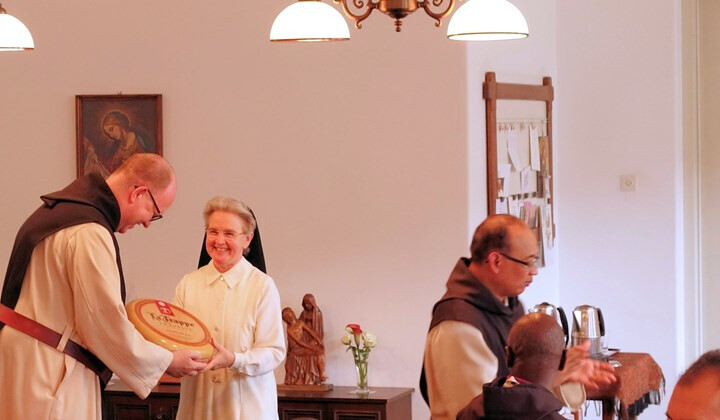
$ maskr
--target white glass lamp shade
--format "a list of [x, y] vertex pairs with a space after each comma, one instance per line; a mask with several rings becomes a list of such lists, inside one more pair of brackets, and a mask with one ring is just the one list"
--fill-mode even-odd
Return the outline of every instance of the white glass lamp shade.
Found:
[[308, 0], [301, 0], [285, 8], [276, 18], [271, 28], [270, 41], [290, 41], [303, 42], [349, 40], [350, 36], [348, 26], [342, 15], [333, 7], [320, 1]]
[[468, 41], [483, 40], [496, 40], [517, 39], [527, 37], [529, 33], [527, 22], [521, 11], [509, 1], [503, 0], [467, 0], [453, 15], [448, 26], [447, 36], [451, 39]]
[[32, 49], [34, 48], [34, 44], [32, 36], [26, 26], [18, 19], [6, 13], [0, 13], [0, 51], [16, 51]]

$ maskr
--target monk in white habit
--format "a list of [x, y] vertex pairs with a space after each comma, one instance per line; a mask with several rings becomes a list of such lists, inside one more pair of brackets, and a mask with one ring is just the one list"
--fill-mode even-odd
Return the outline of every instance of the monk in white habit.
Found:
[[174, 376], [194, 375], [205, 367], [196, 351], [184, 350], [171, 352], [145, 340], [128, 320], [123, 302], [125, 289], [115, 232], [124, 233], [138, 224], [147, 228], [171, 206], [177, 193], [175, 176], [168, 162], [155, 154], [135, 154], [105, 180], [94, 172], [79, 178], [62, 190], [42, 197], [43, 203], [23, 225], [16, 238], [3, 286], [0, 309], [0, 419], [101, 419], [101, 381], [106, 382], [114, 371], [140, 398], [146, 398], [164, 372]]

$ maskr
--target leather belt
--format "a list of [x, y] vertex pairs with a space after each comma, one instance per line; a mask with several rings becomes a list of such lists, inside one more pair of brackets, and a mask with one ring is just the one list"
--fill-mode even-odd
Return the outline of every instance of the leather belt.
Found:
[[[0, 322], [1, 322], [42, 342], [49, 346], [57, 349], [62, 337], [60, 334], [33, 320], [22, 315], [4, 305], [0, 304]], [[101, 388], [104, 389], [112, 375], [112, 371], [99, 359], [88, 350], [71, 340], [67, 340], [65, 347], [60, 351], [74, 358], [91, 370], [98, 376], [101, 382]]]

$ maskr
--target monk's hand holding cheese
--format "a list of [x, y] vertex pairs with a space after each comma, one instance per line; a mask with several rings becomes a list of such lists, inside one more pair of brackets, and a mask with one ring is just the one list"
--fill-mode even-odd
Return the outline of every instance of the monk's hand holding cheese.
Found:
[[181, 349], [173, 352], [173, 359], [166, 371], [169, 375], [174, 377], [195, 376], [207, 366], [207, 363], [200, 361], [201, 357], [200, 353], [194, 350]]
[[224, 368], [228, 368], [232, 366], [235, 360], [235, 354], [216, 342], [214, 338], [212, 338], [211, 343], [216, 350], [215, 354], [210, 360], [207, 365], [201, 372], [220, 369]]

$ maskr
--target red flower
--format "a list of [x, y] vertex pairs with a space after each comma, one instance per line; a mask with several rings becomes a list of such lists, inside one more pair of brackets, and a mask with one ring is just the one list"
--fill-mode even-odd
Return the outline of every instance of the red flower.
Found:
[[358, 335], [362, 334], [362, 330], [358, 324], [348, 324], [346, 327], [346, 329], [350, 329], [354, 335]]

